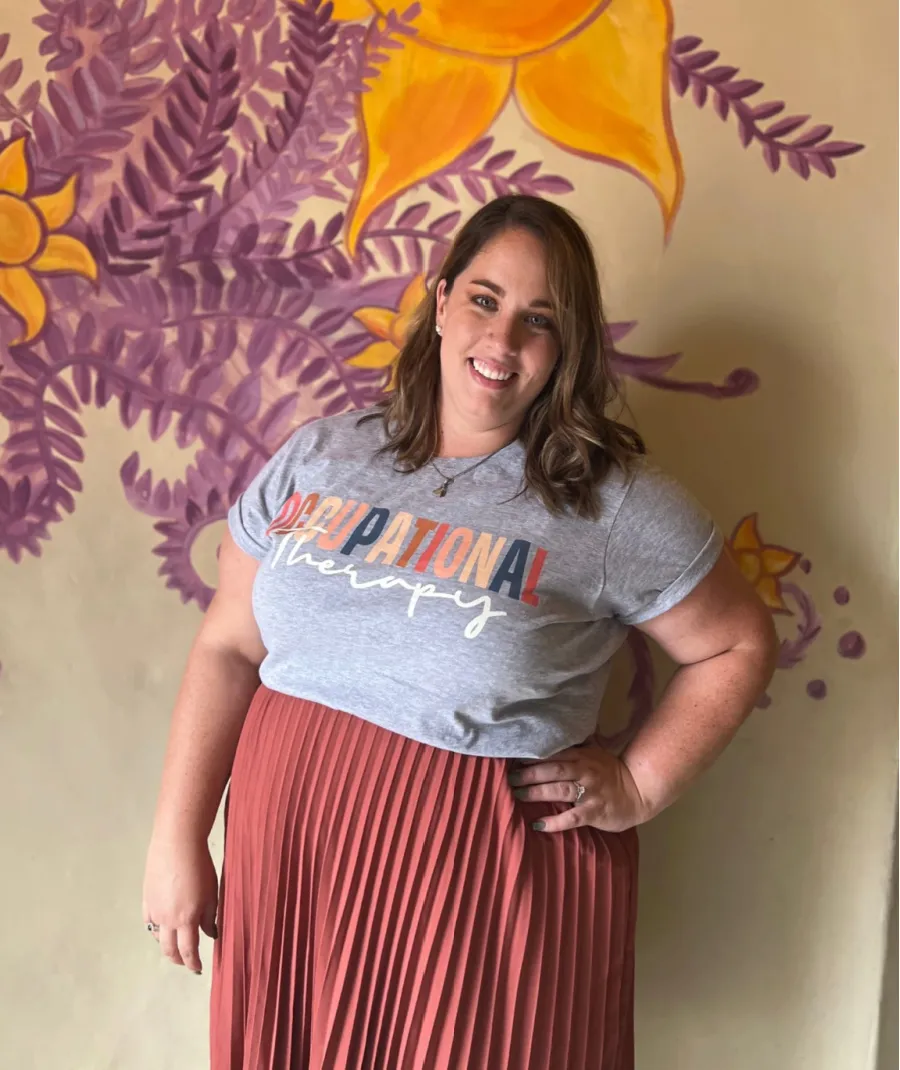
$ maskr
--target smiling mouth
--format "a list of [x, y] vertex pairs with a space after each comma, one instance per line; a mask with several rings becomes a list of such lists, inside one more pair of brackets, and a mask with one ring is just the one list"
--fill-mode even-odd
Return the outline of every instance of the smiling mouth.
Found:
[[497, 367], [493, 364], [474, 358], [469, 358], [468, 363], [478, 378], [484, 380], [497, 387], [510, 382], [515, 378], [517, 373]]

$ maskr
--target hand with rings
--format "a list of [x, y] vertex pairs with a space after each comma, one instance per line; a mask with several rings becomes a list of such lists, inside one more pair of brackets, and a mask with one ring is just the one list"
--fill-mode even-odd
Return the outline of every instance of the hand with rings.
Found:
[[145, 928], [159, 943], [162, 954], [176, 965], [182, 965], [197, 974], [203, 972], [199, 946], [199, 935], [201, 931], [213, 939], [217, 937], [216, 919], [217, 909], [217, 877], [207, 843], [201, 838], [188, 837], [183, 839], [154, 838], [148, 853], [143, 900], [143, 916]]
[[558, 832], [586, 826], [612, 832], [624, 831], [649, 819], [650, 815], [628, 767], [617, 757], [595, 743], [584, 746], [569, 748], [548, 759], [526, 759], [507, 776], [516, 798], [524, 802], [552, 802], [571, 803], [571, 808], [563, 813], [551, 815], [533, 823], [535, 831]]

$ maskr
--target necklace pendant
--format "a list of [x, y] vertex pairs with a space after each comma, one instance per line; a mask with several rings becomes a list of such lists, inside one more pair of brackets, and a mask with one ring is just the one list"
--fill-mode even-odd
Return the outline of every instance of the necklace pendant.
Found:
[[442, 484], [433, 491], [434, 495], [441, 498], [446, 497], [447, 491], [453, 480], [447, 477]]

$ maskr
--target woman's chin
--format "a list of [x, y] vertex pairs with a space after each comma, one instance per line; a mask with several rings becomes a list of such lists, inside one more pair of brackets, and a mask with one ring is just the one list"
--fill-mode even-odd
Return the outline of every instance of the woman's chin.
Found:
[[528, 405], [514, 389], [503, 391], [496, 391], [484, 388], [466, 377], [459, 381], [455, 382], [449, 390], [445, 387], [442, 391], [442, 408], [447, 406], [458, 413], [468, 423], [485, 429], [520, 423], [526, 412]]
[[517, 406], [511, 403], [512, 399], [488, 395], [474, 391], [468, 394], [464, 408], [469, 415], [493, 427], [521, 419], [524, 414], [519, 412]]

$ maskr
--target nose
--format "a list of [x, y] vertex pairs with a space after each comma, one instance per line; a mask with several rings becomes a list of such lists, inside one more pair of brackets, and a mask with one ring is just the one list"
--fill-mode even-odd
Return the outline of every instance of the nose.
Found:
[[490, 340], [496, 348], [497, 354], [516, 354], [520, 346], [520, 324], [516, 316], [499, 314], [491, 319], [488, 334]]

